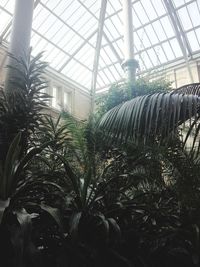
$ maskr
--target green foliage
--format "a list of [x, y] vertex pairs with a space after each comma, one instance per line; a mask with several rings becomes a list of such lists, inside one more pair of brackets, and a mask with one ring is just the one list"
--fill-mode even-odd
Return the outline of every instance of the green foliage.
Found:
[[7, 153], [5, 161], [2, 161], [5, 163], [0, 162], [0, 199], [5, 200], [12, 196], [15, 192], [20, 182], [23, 183], [23, 178], [24, 172], [30, 162], [36, 155], [41, 153], [44, 148], [51, 144], [51, 142], [44, 143], [40, 147], [36, 147], [32, 148], [21, 156], [20, 153], [21, 150], [20, 143], [22, 137], [20, 133], [16, 135], [16, 136], [11, 143]]
[[135, 83], [134, 85], [123, 82], [112, 85], [108, 92], [99, 96], [96, 101], [97, 107], [97, 113], [99, 113], [99, 115], [102, 115], [109, 110], [118, 105], [132, 99], [132, 98], [148, 94], [167, 92], [171, 90], [171, 83], [161, 79], [161, 80], [150, 81], [147, 79], [143, 78], [139, 78]]
[[[171, 92], [173, 93], [164, 93], [148, 95], [137, 97], [114, 108], [107, 112], [102, 118], [100, 122], [100, 127], [106, 129], [106, 135], [114, 140], [119, 140], [119, 142], [126, 142], [130, 140], [135, 143], [141, 141], [144, 143], [164, 142], [171, 137], [176, 136], [178, 126], [189, 120], [195, 125], [198, 123], [199, 119], [199, 115], [198, 115], [200, 103], [200, 97], [193, 95], [184, 95], [181, 93]], [[199, 128], [195, 135], [194, 143], [198, 135]]]
[[49, 100], [49, 96], [42, 91], [47, 87], [46, 81], [43, 77], [47, 63], [41, 62], [42, 52], [35, 57], [36, 58], [31, 59], [29, 54], [27, 58], [19, 60], [10, 55], [16, 63], [15, 66], [7, 66], [14, 70], [16, 77], [13, 77], [10, 83], [11, 87], [8, 92], [4, 92], [3, 88], [1, 89], [0, 94], [0, 138], [1, 160], [4, 159], [10, 144], [15, 136], [17, 135], [20, 131], [23, 137], [21, 140], [21, 145], [22, 151], [26, 151], [28, 145], [28, 141], [30, 136], [35, 130], [38, 125], [39, 119], [43, 110], [46, 106], [46, 102]]

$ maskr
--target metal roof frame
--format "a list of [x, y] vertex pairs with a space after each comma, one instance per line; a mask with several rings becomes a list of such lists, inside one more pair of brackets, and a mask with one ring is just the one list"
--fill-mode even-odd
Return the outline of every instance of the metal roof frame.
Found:
[[[66, 6], [64, 0], [60, 0], [51, 9], [50, 1], [44, 0], [35, 0], [35, 9], [40, 7], [37, 17], [41, 17], [40, 10], [46, 10], [47, 16], [53, 15], [51, 21], [46, 18], [44, 19], [50, 22], [55, 18], [55, 22], [60, 21], [59, 25], [63, 25], [63, 31], [60, 30], [47, 34], [51, 30], [50, 23], [48, 29], [43, 28], [43, 33], [40, 29], [43, 25], [44, 21], [33, 30], [36, 50], [43, 46], [45, 47], [49, 44], [45, 59], [48, 60], [51, 55], [52, 65], [55, 60], [55, 65], [56, 72], [67, 75], [69, 79], [73, 80], [73, 78], [80, 84], [84, 81], [83, 86], [91, 90], [91, 83], [93, 88], [98, 91], [123, 78], [123, 72], [120, 66], [123, 61], [123, 32], [120, 31], [118, 23], [122, 22], [121, 16], [122, 8], [120, 8], [121, 0], [116, 0], [115, 5], [111, 0], [107, 0], [109, 5], [105, 12], [103, 20], [101, 10], [103, 7], [100, 0], [80, 0], [72, 1], [74, 5], [72, 9], [69, 2]], [[190, 62], [198, 53], [200, 58], [200, 0], [188, 0], [183, 3], [179, 3], [174, 0], [159, 0], [156, 2], [164, 8], [163, 14], [155, 5], [155, 0], [132, 0], [132, 7], [138, 23], [133, 30], [136, 39], [140, 46], [134, 47], [135, 55], [139, 60], [142, 67], [140, 72], [145, 73], [164, 66], [170, 65], [180, 59], [185, 62], [191, 81], [193, 80]], [[0, 13], [5, 14], [6, 22], [2, 29], [0, 25], [0, 43], [7, 42], [9, 37], [12, 23], [12, 12], [6, 5], [14, 0], [1, 1], [0, 5]], [[191, 26], [190, 28], [184, 28], [183, 18], [179, 15], [180, 10], [188, 14]], [[67, 36], [64, 36], [65, 32], [70, 32], [72, 39], [68, 49], [64, 45], [65, 39], [62, 45], [59, 42]], [[149, 16], [145, 1], [147, 1], [152, 7], [156, 16]], [[196, 11], [199, 16], [199, 23], [193, 20], [191, 10], [196, 7]], [[173, 35], [168, 35], [168, 30], [165, 26], [166, 21], [172, 25], [173, 31]], [[146, 19], [145, 23], [136, 9], [139, 7], [142, 8]], [[75, 69], [77, 63], [77, 71], [76, 75], [72, 73], [67, 74], [71, 67]], [[65, 13], [66, 15], [69, 8], [70, 14], [66, 21], [60, 14]], [[196, 51], [192, 45], [191, 35], [195, 39]], [[60, 2], [63, 6], [63, 10], [56, 9]], [[148, 31], [150, 28], [156, 39], [151, 39], [153, 38]], [[83, 19], [83, 23], [75, 27], [80, 19]], [[79, 51], [87, 51], [87, 48], [92, 51], [84, 54]], [[63, 54], [62, 62], [56, 61], [57, 57], [61, 58]], [[163, 34], [162, 39], [159, 35], [159, 27]], [[70, 49], [77, 40], [76, 46], [72, 51]], [[171, 49], [171, 54], [168, 55], [167, 47]], [[92, 65], [91, 55], [95, 57]], [[82, 71], [78, 74], [78, 65]], [[101, 36], [99, 35], [100, 27], [102, 28]], [[87, 26], [91, 19], [91, 27]], [[81, 17], [76, 17], [77, 11]], [[79, 8], [83, 8], [79, 13]], [[133, 18], [133, 27], [135, 22]], [[89, 75], [87, 79], [84, 76]], [[55, 50], [56, 54], [52, 55]], [[85, 35], [81, 34], [85, 31]], [[52, 36], [51, 40], [48, 36]], [[161, 54], [157, 54], [159, 50]], [[180, 48], [180, 51], [175, 50]], [[78, 77], [77, 80], [73, 77]], [[6, 14], [10, 16], [10, 18]]]

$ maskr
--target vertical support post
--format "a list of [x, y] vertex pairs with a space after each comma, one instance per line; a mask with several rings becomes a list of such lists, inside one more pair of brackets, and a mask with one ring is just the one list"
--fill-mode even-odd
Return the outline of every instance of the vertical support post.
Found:
[[95, 54], [94, 60], [92, 77], [91, 92], [91, 111], [90, 109], [91, 114], [92, 114], [94, 110], [95, 100], [96, 89], [97, 77], [99, 61], [100, 52], [102, 40], [104, 23], [105, 19], [106, 10], [107, 4], [107, 0], [102, 0], [101, 2], [101, 6], [99, 19], [99, 23], [98, 28], [96, 45]]
[[124, 0], [122, 1], [123, 5], [123, 9], [124, 27], [124, 51], [125, 59], [122, 65], [123, 68], [127, 77], [128, 82], [134, 82], [135, 80], [136, 68], [138, 67], [138, 63], [134, 58], [134, 50], [133, 31], [133, 27], [132, 8], [132, 1], [130, 0]]
[[[26, 58], [29, 52], [30, 46], [31, 31], [32, 27], [32, 22], [34, 6], [34, 0], [15, 0], [15, 8], [12, 25], [11, 35], [11, 39], [8, 51], [15, 57], [18, 59], [22, 58]], [[10, 81], [12, 78], [14, 74], [13, 70], [9, 68], [6, 73], [5, 88], [6, 92], [10, 92], [8, 91], [13, 89], [12, 88]], [[11, 65], [15, 64], [16, 66], [16, 62], [10, 57], [8, 59], [8, 64]]]

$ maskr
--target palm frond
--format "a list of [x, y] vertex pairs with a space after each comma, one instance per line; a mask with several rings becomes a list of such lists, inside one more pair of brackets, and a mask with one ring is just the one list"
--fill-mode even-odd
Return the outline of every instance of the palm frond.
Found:
[[189, 94], [196, 95], [200, 96], [200, 83], [195, 83], [191, 84], [188, 84], [181, 87], [173, 91], [174, 93], [178, 93]]
[[154, 143], [165, 141], [169, 137], [177, 134], [177, 127], [187, 121], [197, 120], [200, 107], [200, 98], [196, 95], [188, 95], [181, 93], [175, 93], [164, 93], [148, 95], [137, 97], [118, 106], [112, 109], [105, 114], [100, 121], [99, 126], [103, 131], [107, 138], [111, 138], [112, 140], [116, 140], [121, 143], [126, 142], [129, 140], [136, 143], [140, 142], [147, 143], [150, 141]]

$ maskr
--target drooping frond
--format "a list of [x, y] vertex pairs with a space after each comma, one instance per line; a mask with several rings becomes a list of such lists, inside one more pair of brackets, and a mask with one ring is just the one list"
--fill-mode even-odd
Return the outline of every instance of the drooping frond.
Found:
[[189, 94], [196, 95], [200, 96], [200, 83], [195, 83], [191, 84], [188, 84], [181, 87], [173, 91], [174, 93], [178, 93]]
[[171, 136], [177, 132], [177, 127], [189, 119], [191, 122], [197, 121], [199, 117], [200, 105], [200, 98], [196, 95], [189, 95], [181, 93], [175, 93], [163, 93], [148, 95], [137, 97], [120, 105], [112, 109], [105, 114], [100, 121], [99, 126], [108, 138], [111, 138], [120, 142], [132, 141], [136, 143], [140, 142], [146, 143], [151, 140], [152, 143], [160, 142]]

